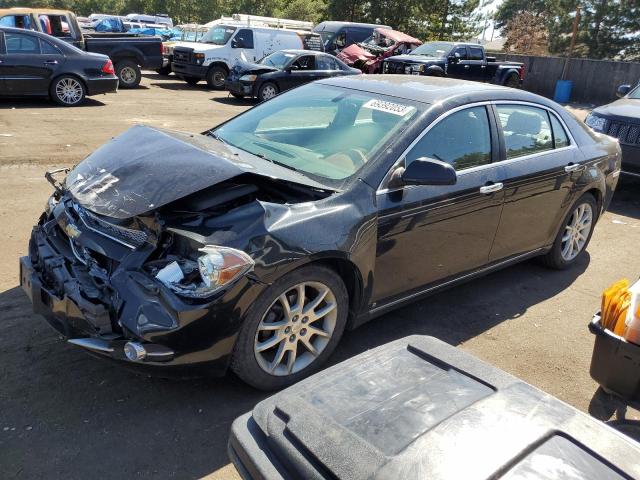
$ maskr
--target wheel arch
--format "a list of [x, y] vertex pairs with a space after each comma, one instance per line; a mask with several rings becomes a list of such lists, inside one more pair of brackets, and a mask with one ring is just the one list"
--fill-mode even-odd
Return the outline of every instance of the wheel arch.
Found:
[[209, 64], [207, 68], [209, 72], [213, 67], [222, 67], [227, 73], [227, 75], [230, 71], [230, 70], [229, 66], [224, 62], [220, 61], [215, 61], [210, 64]]

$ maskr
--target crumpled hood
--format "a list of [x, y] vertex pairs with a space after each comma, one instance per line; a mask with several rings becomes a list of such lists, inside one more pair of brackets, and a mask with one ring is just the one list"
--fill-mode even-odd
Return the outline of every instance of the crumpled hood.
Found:
[[235, 73], [239, 74], [254, 73], [259, 73], [274, 72], [279, 70], [278, 68], [266, 65], [255, 63], [240, 61], [236, 63], [232, 69]]
[[597, 108], [592, 111], [596, 114], [599, 114], [605, 116], [624, 118], [635, 122], [640, 123], [640, 100], [636, 99], [622, 98], [614, 102]]
[[372, 60], [378, 57], [356, 44], [352, 44], [341, 51], [336, 57], [349, 65], [351, 65], [358, 60], [365, 61]]
[[65, 181], [67, 187], [77, 202], [97, 214], [123, 219], [142, 214], [239, 175], [247, 173], [284, 180], [317, 188], [326, 187], [298, 173], [224, 144], [208, 136], [179, 133], [145, 126], [135, 126], [99, 148], [73, 169]]

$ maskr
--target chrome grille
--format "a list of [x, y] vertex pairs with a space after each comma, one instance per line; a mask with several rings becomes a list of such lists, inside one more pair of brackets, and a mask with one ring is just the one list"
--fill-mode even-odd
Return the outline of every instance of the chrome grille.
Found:
[[619, 139], [620, 143], [633, 145], [640, 144], [640, 125], [611, 120], [607, 120], [605, 133], [608, 135]]
[[174, 59], [174, 61], [180, 62], [189, 63], [190, 59], [190, 53], [185, 51], [181, 51], [177, 49], [174, 49], [173, 53]]
[[77, 205], [75, 207], [80, 218], [87, 227], [95, 232], [108, 237], [122, 244], [131, 248], [141, 247], [147, 241], [148, 237], [146, 233], [140, 230], [126, 228], [109, 222]]

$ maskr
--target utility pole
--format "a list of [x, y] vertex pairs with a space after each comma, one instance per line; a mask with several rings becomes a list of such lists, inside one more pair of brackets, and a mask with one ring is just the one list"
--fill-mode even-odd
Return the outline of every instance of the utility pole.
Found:
[[574, 18], [573, 27], [573, 31], [568, 54], [565, 60], [562, 75], [562, 80], [566, 80], [566, 76], [568, 72], [568, 67], [570, 58], [572, 57], [575, 46], [577, 36], [578, 28], [580, 17], [581, 7], [578, 5], [576, 9], [576, 13]]

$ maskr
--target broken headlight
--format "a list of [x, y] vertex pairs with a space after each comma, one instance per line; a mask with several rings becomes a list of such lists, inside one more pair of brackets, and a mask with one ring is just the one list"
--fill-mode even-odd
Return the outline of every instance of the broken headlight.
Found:
[[176, 259], [154, 273], [155, 277], [173, 291], [180, 295], [193, 298], [204, 298], [213, 294], [221, 288], [231, 283], [252, 269], [255, 264], [249, 255], [242, 251], [226, 247], [208, 245], [198, 250], [201, 254], [196, 260], [186, 259]]

